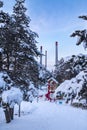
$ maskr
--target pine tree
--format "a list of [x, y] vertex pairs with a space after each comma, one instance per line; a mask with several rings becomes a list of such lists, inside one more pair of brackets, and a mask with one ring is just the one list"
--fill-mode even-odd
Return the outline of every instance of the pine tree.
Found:
[[[38, 82], [39, 73], [38, 72], [38, 65], [36, 59], [37, 56], [38, 58], [39, 52], [36, 45], [37, 41], [34, 39], [39, 36], [38, 35], [30, 29], [29, 25], [30, 21], [30, 18], [26, 16], [26, 10], [27, 10], [24, 6], [24, 4], [25, 0], [16, 0], [16, 3], [13, 8], [13, 14], [10, 16], [9, 14], [2, 11], [0, 11], [0, 47], [2, 51], [2, 54], [0, 51], [0, 67], [1, 65], [0, 69], [3, 69], [9, 72], [10, 77], [11, 76], [15, 83], [16, 84], [20, 85], [25, 86], [25, 90], [27, 85], [28, 87], [29, 85], [29, 81], [32, 80], [35, 84], [35, 86]], [[3, 5], [2, 2], [1, 5]]]
[[14, 40], [14, 33], [13, 22], [12, 18], [9, 14], [4, 12], [4, 11], [1, 10], [0, 13], [0, 47], [3, 51], [1, 52], [4, 54], [1, 54], [1, 57], [3, 64], [4, 67], [2, 68], [9, 71], [10, 66], [12, 61], [12, 57], [11, 59], [12, 55]]
[[[83, 29], [85, 30], [77, 30], [73, 33], [72, 33], [71, 37], [76, 37], [77, 35], [78, 39], [76, 45], [81, 45], [79, 44], [83, 43], [83, 46], [85, 50], [87, 47], [87, 29]], [[82, 15], [84, 16], [79, 16], [79, 18], [81, 18], [85, 20], [87, 20], [87, 16], [86, 16]]]
[[0, 0], [0, 8], [3, 7], [3, 2]]
[[29, 80], [33, 80], [34, 84], [36, 82], [35, 79], [38, 79], [38, 65], [36, 60], [35, 59], [39, 54], [38, 50], [37, 49], [36, 43], [37, 43], [35, 39], [38, 35], [30, 29], [29, 25], [30, 21], [30, 18], [26, 16], [26, 10], [27, 10], [24, 6], [24, 4], [25, 0], [15, 0], [16, 2], [16, 3], [13, 8], [13, 17], [15, 24], [14, 24], [16, 32], [15, 37], [15, 42], [14, 55], [15, 59], [14, 66], [15, 70], [14, 68], [14, 73], [12, 74], [16, 75], [13, 77], [18, 80], [16, 81], [20, 84], [25, 84], [26, 87], [29, 83]]

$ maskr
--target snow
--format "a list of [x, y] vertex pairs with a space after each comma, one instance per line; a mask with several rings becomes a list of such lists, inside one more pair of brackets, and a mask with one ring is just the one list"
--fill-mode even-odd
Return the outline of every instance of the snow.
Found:
[[[12, 85], [12, 82], [10, 78], [6, 72], [0, 72], [0, 89], [6, 89], [6, 87], [11, 86]], [[10, 81], [9, 83], [8, 81]], [[5, 80], [7, 80], [5, 81]], [[6, 82], [7, 81], [7, 82]]]
[[[54, 96], [56, 97], [59, 91], [60, 92], [62, 93], [60, 94], [64, 93], [65, 97], [63, 98], [67, 98], [66, 95], [70, 98], [72, 98], [67, 95], [71, 94], [69, 95], [72, 96], [71, 93], [74, 94], [72, 93], [76, 94], [76, 95], [75, 100], [72, 101], [76, 102], [74, 101], [78, 102], [76, 99], [78, 99], [79, 101], [80, 97], [79, 98], [78, 94], [81, 90], [85, 80], [86, 82], [87, 80], [87, 72], [85, 71], [81, 71], [76, 77], [71, 79], [72, 80], [65, 80], [64, 82], [59, 85], [61, 86], [57, 86], [59, 87], [55, 90], [55, 92]], [[86, 103], [86, 100], [85, 101]]]
[[58, 84], [58, 81], [54, 78], [52, 77], [48, 79], [48, 82], [52, 80], [53, 81], [57, 84]]
[[37, 90], [32, 82], [30, 82], [29, 89], [27, 92], [27, 100], [31, 102], [35, 99], [34, 98], [38, 96], [38, 90]]
[[41, 69], [39, 72], [39, 78], [43, 77], [44, 73], [43, 69], [42, 71]]
[[24, 42], [25, 43], [22, 43], [20, 44], [22, 48], [30, 48], [30, 45]]
[[0, 73], [0, 88], [5, 88], [6, 83], [3, 79], [3, 73]]
[[64, 58], [64, 62], [68, 62], [72, 57], [73, 56], [68, 56]]
[[[38, 104], [35, 100], [33, 103], [26, 102], [22, 102], [21, 105], [21, 116], [20, 118], [16, 115], [11, 123], [7, 124], [6, 125], [5, 120], [4, 118], [0, 119], [0, 130], [87, 130], [87, 110], [83, 110], [78, 108], [75, 108], [65, 104], [54, 103], [46, 101], [39, 101]], [[3, 113], [3, 112], [1, 113], [2, 110], [0, 109], [1, 116]], [[16, 110], [16, 107], [15, 108]]]
[[11, 89], [3, 92], [2, 95], [2, 101], [6, 103], [10, 103], [9, 104], [14, 106], [15, 103], [20, 104], [22, 100], [22, 95], [21, 91], [17, 88], [12, 87]]
[[0, 53], [4, 52], [3, 51], [2, 47], [1, 49], [0, 47]]

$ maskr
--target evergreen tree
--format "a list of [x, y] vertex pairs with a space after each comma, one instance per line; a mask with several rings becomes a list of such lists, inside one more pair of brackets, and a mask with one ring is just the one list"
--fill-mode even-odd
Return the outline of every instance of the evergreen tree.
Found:
[[[87, 29], [83, 29], [85, 30], [77, 30], [73, 33], [72, 33], [71, 37], [76, 37], [77, 35], [78, 39], [76, 45], [80, 45], [82, 42], [85, 49], [87, 48]], [[87, 20], [87, 16], [86, 16], [82, 15], [84, 16], [79, 16], [79, 18], [81, 18], [85, 20]]]
[[[38, 35], [30, 29], [29, 25], [30, 21], [30, 18], [26, 16], [26, 10], [27, 10], [24, 6], [24, 4], [25, 0], [16, 0], [16, 3], [13, 8], [13, 15], [10, 16], [9, 14], [2, 11], [0, 11], [0, 47], [2, 51], [0, 51], [0, 69], [3, 69], [9, 72], [9, 74], [12, 78], [17, 86], [17, 83], [20, 87], [20, 85], [26, 87], [22, 89], [27, 89], [27, 85], [28, 87], [29, 85], [30, 80], [34, 82], [35, 85], [37, 85], [38, 81], [39, 74], [38, 71], [38, 65], [36, 59], [36, 58], [39, 54], [39, 52], [36, 45], [37, 41], [34, 39], [39, 36]], [[1, 5], [3, 5], [2, 3]]]
[[69, 80], [75, 77], [76, 77], [77, 73], [78, 75], [79, 73], [87, 68], [87, 57], [85, 55], [81, 54], [79, 55], [75, 55], [69, 56], [65, 58], [61, 58], [58, 62], [58, 67], [57, 67], [55, 71], [54, 69], [54, 77], [58, 80], [59, 84], [65, 81], [65, 80]]
[[39, 54], [38, 50], [37, 49], [36, 43], [37, 43], [35, 39], [38, 35], [34, 32], [32, 30], [31, 31], [29, 26], [30, 20], [30, 18], [26, 16], [26, 10], [27, 10], [24, 6], [24, 4], [25, 0], [15, 0], [16, 2], [16, 3], [13, 8], [13, 17], [15, 24], [14, 23], [16, 33], [15, 36], [15, 42], [14, 55], [15, 59], [14, 66], [14, 70], [13, 75], [14, 79], [18, 79], [16, 81], [20, 84], [25, 84], [25, 86], [29, 85], [29, 80], [33, 80], [34, 83], [38, 82], [34, 79], [38, 79], [38, 65], [36, 60], [35, 59]]
[[[0, 47], [0, 72], [2, 69], [2, 49]], [[1, 0], [0, 3], [0, 9], [3, 5], [3, 2]]]
[[2, 60], [4, 68], [3, 66], [2, 69], [10, 70], [9, 69], [12, 62], [12, 57], [11, 59], [12, 55], [14, 40], [14, 30], [12, 17], [7, 13], [6, 13], [1, 10], [0, 13], [0, 47], [2, 50], [1, 54], [0, 55], [0, 60]]
[[3, 7], [3, 2], [0, 0], [0, 8]]

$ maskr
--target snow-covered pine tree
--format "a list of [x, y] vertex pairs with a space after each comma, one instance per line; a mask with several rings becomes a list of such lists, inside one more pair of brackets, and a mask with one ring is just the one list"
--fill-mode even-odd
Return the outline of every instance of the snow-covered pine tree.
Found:
[[[76, 37], [77, 35], [78, 39], [76, 45], [80, 45], [82, 42], [83, 44], [84, 49], [87, 49], [87, 29], [83, 29], [85, 30], [77, 30], [73, 33], [72, 33], [71, 37]], [[80, 95], [83, 97], [81, 98], [86, 98], [86, 104], [87, 102], [87, 83], [84, 82], [82, 89], [80, 93]], [[81, 15], [83, 16], [80, 16], [78, 17], [84, 19], [82, 20], [87, 20], [87, 15]], [[87, 72], [87, 67], [85, 68], [86, 70]]]
[[16, 85], [22, 86], [25, 91], [27, 91], [29, 84], [30, 80], [34, 82], [35, 85], [37, 85], [38, 81], [39, 74], [38, 71], [38, 65], [36, 59], [36, 58], [39, 54], [39, 52], [37, 49], [36, 43], [37, 43], [35, 39], [38, 35], [30, 29], [29, 25], [30, 21], [30, 18], [25, 15], [27, 9], [24, 6], [24, 4], [25, 0], [16, 0], [16, 3], [13, 8], [13, 15], [11, 16], [7, 13], [3, 12], [5, 11], [0, 11], [0, 67], [1, 65], [0, 69], [2, 70], [6, 70], [9, 74], [12, 79]]
[[26, 16], [26, 10], [27, 10], [24, 6], [24, 4], [25, 0], [15, 0], [16, 2], [13, 8], [13, 16], [12, 14], [15, 23], [14, 26], [15, 24], [15, 29], [16, 33], [15, 38], [15, 42], [14, 55], [15, 59], [14, 66], [15, 68], [13, 74], [14, 81], [15, 79], [17, 84], [18, 82], [18, 84], [22, 85], [24, 84], [25, 86], [29, 85], [29, 80], [31, 80], [35, 83], [37, 82], [38, 76], [38, 66], [37, 62], [35, 58], [39, 55], [39, 51], [37, 49], [36, 43], [37, 43], [35, 39], [38, 35], [30, 29], [29, 25], [30, 21], [30, 18]]
[[79, 97], [80, 95], [82, 99], [86, 99], [86, 105], [87, 103], [87, 81], [85, 80], [82, 86], [82, 88], [80, 92], [79, 93]]
[[[85, 50], [87, 47], [87, 29], [83, 29], [85, 30], [76, 30], [73, 34], [72, 32], [71, 37], [76, 37], [77, 35], [78, 39], [76, 45], [81, 45], [79, 44], [83, 43], [83, 46]], [[87, 16], [85, 15], [81, 16], [78, 17], [81, 18], [85, 20], [87, 20]]]
[[1, 61], [3, 64], [1, 68], [5, 70], [9, 71], [10, 67], [11, 65], [12, 67], [12, 58], [13, 60], [12, 56], [14, 43], [14, 30], [12, 17], [7, 13], [5, 13], [5, 12], [1, 10], [0, 13], [0, 51], [1, 49], [0, 54], [1, 52], [0, 57], [1, 55], [0, 59], [3, 61]]
[[78, 73], [79, 75], [79, 73], [87, 68], [87, 56], [82, 54], [78, 54], [80, 55], [75, 55], [69, 56], [65, 58], [61, 58], [59, 62], [58, 61], [58, 66], [56, 70], [54, 70], [54, 76], [58, 81], [60, 83], [64, 82], [65, 80], [69, 80], [73, 78], [74, 76], [75, 78]]

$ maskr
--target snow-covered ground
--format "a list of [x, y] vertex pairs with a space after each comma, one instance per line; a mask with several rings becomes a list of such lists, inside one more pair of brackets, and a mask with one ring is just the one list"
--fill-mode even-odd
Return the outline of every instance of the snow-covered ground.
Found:
[[[30, 103], [22, 102], [21, 107], [21, 117], [15, 116], [13, 121], [11, 123], [7, 124], [5, 122], [5, 118], [3, 112], [0, 107], [0, 110], [1, 116], [0, 121], [0, 130], [87, 130], [87, 110], [83, 110], [78, 108], [74, 108], [68, 105], [64, 104], [55, 103], [51, 103], [47, 101], [39, 101], [38, 103], [36, 102]], [[15, 113], [17, 113], [17, 107], [15, 107]], [[2, 111], [2, 114], [1, 112]]]

